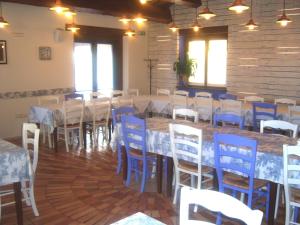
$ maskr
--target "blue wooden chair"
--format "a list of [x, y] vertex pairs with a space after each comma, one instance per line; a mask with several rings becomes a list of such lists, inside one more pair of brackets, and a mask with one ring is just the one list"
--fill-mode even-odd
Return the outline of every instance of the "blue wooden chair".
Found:
[[[148, 167], [148, 162], [155, 162], [155, 154], [147, 152], [146, 135], [146, 124], [145, 120], [134, 116], [128, 115], [122, 115], [121, 118], [122, 127], [123, 141], [124, 141], [127, 155], [127, 177], [126, 186], [129, 186], [131, 179], [131, 172], [133, 171], [137, 174], [142, 173], [142, 181], [140, 191], [144, 192], [146, 180], [149, 174]], [[139, 162], [142, 162], [142, 171], [139, 170]]]
[[[131, 115], [135, 114], [135, 109], [132, 107], [128, 107], [124, 106], [126, 107], [121, 107], [113, 109], [112, 112], [112, 123], [113, 129], [119, 121], [120, 124], [121, 120], [121, 115], [125, 114], [127, 115]], [[117, 147], [118, 163], [117, 170], [117, 174], [119, 174], [121, 170], [122, 164], [122, 152], [120, 140], [116, 140]]]
[[237, 96], [235, 95], [224, 93], [226, 94], [220, 94], [219, 96], [219, 100], [231, 99], [232, 100], [237, 100]]
[[217, 127], [218, 122], [223, 122], [227, 123], [238, 124], [240, 129], [243, 129], [244, 127], [244, 118], [243, 116], [239, 116], [234, 114], [229, 114], [225, 113], [217, 114], [217, 112], [214, 116], [214, 121], [213, 123], [214, 127]]
[[258, 123], [260, 123], [261, 120], [276, 120], [277, 116], [277, 105], [275, 104], [258, 102], [254, 102], [252, 103], [253, 109], [253, 130], [257, 131], [259, 126]]
[[73, 99], [79, 99], [84, 100], [84, 95], [83, 94], [75, 93], [70, 93], [72, 94], [68, 94], [64, 95], [64, 99], [66, 100]]
[[[215, 133], [214, 136], [215, 162], [219, 186], [219, 191], [225, 193], [226, 190], [231, 190], [234, 197], [236, 197], [237, 192], [240, 192], [242, 195], [247, 194], [248, 198], [247, 205], [251, 208], [258, 198], [265, 197], [266, 217], [268, 219], [269, 203], [269, 198], [270, 186], [268, 182], [262, 180], [254, 179], [255, 168], [257, 147], [257, 141], [249, 138], [233, 134], [227, 134]], [[217, 224], [220, 224], [221, 220], [221, 216], [218, 216]]]

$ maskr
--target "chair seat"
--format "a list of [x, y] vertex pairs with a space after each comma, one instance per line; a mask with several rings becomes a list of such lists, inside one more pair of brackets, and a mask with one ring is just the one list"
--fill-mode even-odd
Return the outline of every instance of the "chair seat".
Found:
[[[137, 149], [131, 149], [130, 151], [130, 155], [136, 157], [142, 157], [143, 155], [141, 150]], [[156, 154], [155, 153], [147, 152], [147, 156], [152, 157], [156, 157]]]
[[[178, 163], [178, 167], [181, 169], [190, 171], [196, 173], [198, 173], [198, 169], [197, 164], [191, 163], [183, 160], [179, 160]], [[213, 171], [213, 169], [209, 167], [205, 166], [202, 166], [201, 172], [202, 174], [204, 173], [208, 173]]]
[[291, 193], [291, 199], [289, 199], [293, 202], [299, 203], [300, 205], [300, 190], [295, 188], [292, 188], [290, 189]]
[[[223, 180], [224, 184], [235, 186], [245, 190], [249, 189], [249, 179], [246, 177], [245, 177], [231, 173], [227, 172], [225, 174], [224, 172]], [[263, 187], [267, 185], [267, 181], [260, 180], [258, 179], [254, 179], [254, 189], [262, 188]]]

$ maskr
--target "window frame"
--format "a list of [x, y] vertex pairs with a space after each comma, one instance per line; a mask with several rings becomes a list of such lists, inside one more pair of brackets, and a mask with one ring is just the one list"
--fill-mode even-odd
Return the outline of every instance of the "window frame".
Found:
[[197, 87], [211, 89], [215, 89], [222, 90], [226, 89], [227, 85], [223, 86], [219, 86], [207, 85], [208, 75], [208, 58], [209, 44], [209, 40], [227, 40], [227, 49], [228, 47], [228, 26], [218, 26], [214, 27], [205, 27], [198, 31], [200, 32], [195, 32], [191, 29], [180, 29], [179, 32], [179, 59], [180, 61], [184, 61], [186, 57], [187, 53], [189, 49], [189, 42], [192, 41], [197, 41], [204, 40], [205, 42], [205, 58], [204, 85], [202, 85], [194, 83], [189, 83], [187, 84], [191, 87]]

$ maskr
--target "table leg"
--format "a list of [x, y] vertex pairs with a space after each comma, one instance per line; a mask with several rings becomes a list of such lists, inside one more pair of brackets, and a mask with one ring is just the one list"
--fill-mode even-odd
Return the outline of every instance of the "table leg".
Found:
[[126, 150], [124, 146], [121, 147], [122, 151], [121, 149], [122, 153], [122, 169], [123, 177], [123, 181], [126, 182], [127, 178], [127, 165], [128, 167], [127, 162], [127, 157]]
[[166, 187], [167, 192], [167, 196], [170, 197], [172, 196], [172, 190], [173, 174], [173, 166], [174, 168], [173, 158], [169, 157], [167, 157], [167, 185], [166, 183], [167, 189]]
[[270, 182], [270, 195], [269, 210], [268, 221], [268, 225], [273, 225], [274, 223], [274, 218], [275, 208], [277, 189], [277, 184], [273, 182]]
[[59, 151], [58, 150], [58, 138], [57, 131], [57, 127], [55, 127], [53, 131], [53, 143], [55, 152]]
[[23, 218], [22, 205], [22, 201], [21, 186], [21, 182], [17, 182], [13, 184], [14, 188], [15, 203], [17, 219], [17, 224], [19, 225], [23, 225]]
[[113, 120], [109, 119], [108, 123], [109, 137], [109, 141], [108, 139], [109, 143], [111, 142], [112, 132], [112, 121]]
[[220, 190], [219, 189], [218, 179], [216, 169], [213, 169], [213, 189], [216, 191]]
[[83, 140], [84, 148], [86, 149], [87, 148], [87, 144], [86, 131], [86, 122], [82, 122], [82, 126]]
[[157, 191], [158, 193], [162, 193], [162, 186], [163, 170], [163, 156], [158, 154], [157, 155], [156, 169], [157, 183]]

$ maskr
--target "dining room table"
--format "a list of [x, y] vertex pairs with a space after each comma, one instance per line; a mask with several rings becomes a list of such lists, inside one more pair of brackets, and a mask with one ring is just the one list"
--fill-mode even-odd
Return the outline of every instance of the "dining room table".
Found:
[[[201, 129], [203, 133], [202, 152], [202, 164], [213, 168], [215, 167], [214, 154], [214, 149], [213, 136], [215, 132], [235, 134], [257, 140], [258, 143], [255, 170], [255, 178], [268, 181], [270, 182], [270, 204], [268, 224], [274, 224], [274, 218], [277, 184], [283, 184], [283, 144], [293, 145], [297, 145], [297, 139], [276, 134], [262, 133], [246, 130], [241, 130], [235, 127], [230, 126], [228, 127], [214, 127], [209, 123], [204, 122], [194, 123], [187, 121], [155, 117], [146, 119], [147, 129], [146, 141], [147, 145], [147, 151], [156, 154], [157, 158], [157, 192], [162, 193], [163, 163], [163, 158], [166, 158], [167, 165], [166, 188], [167, 196], [172, 196], [173, 162], [172, 153], [170, 146], [169, 123], [175, 123], [184, 124]], [[113, 136], [112, 146], [118, 138], [122, 145], [122, 132], [121, 125], [119, 122], [115, 128], [115, 132]], [[127, 159], [125, 150], [123, 146], [123, 176], [124, 182], [127, 178]], [[190, 158], [184, 158], [184, 160], [190, 161]], [[238, 150], [243, 152], [243, 149]]]
[[14, 194], [15, 200], [15, 204], [17, 219], [17, 225], [23, 225], [22, 197], [21, 188], [21, 182], [30, 178], [31, 174], [30, 164], [30, 160], [29, 155], [27, 150], [14, 144], [0, 138], [0, 186], [4, 186], [8, 185], [13, 184]]

